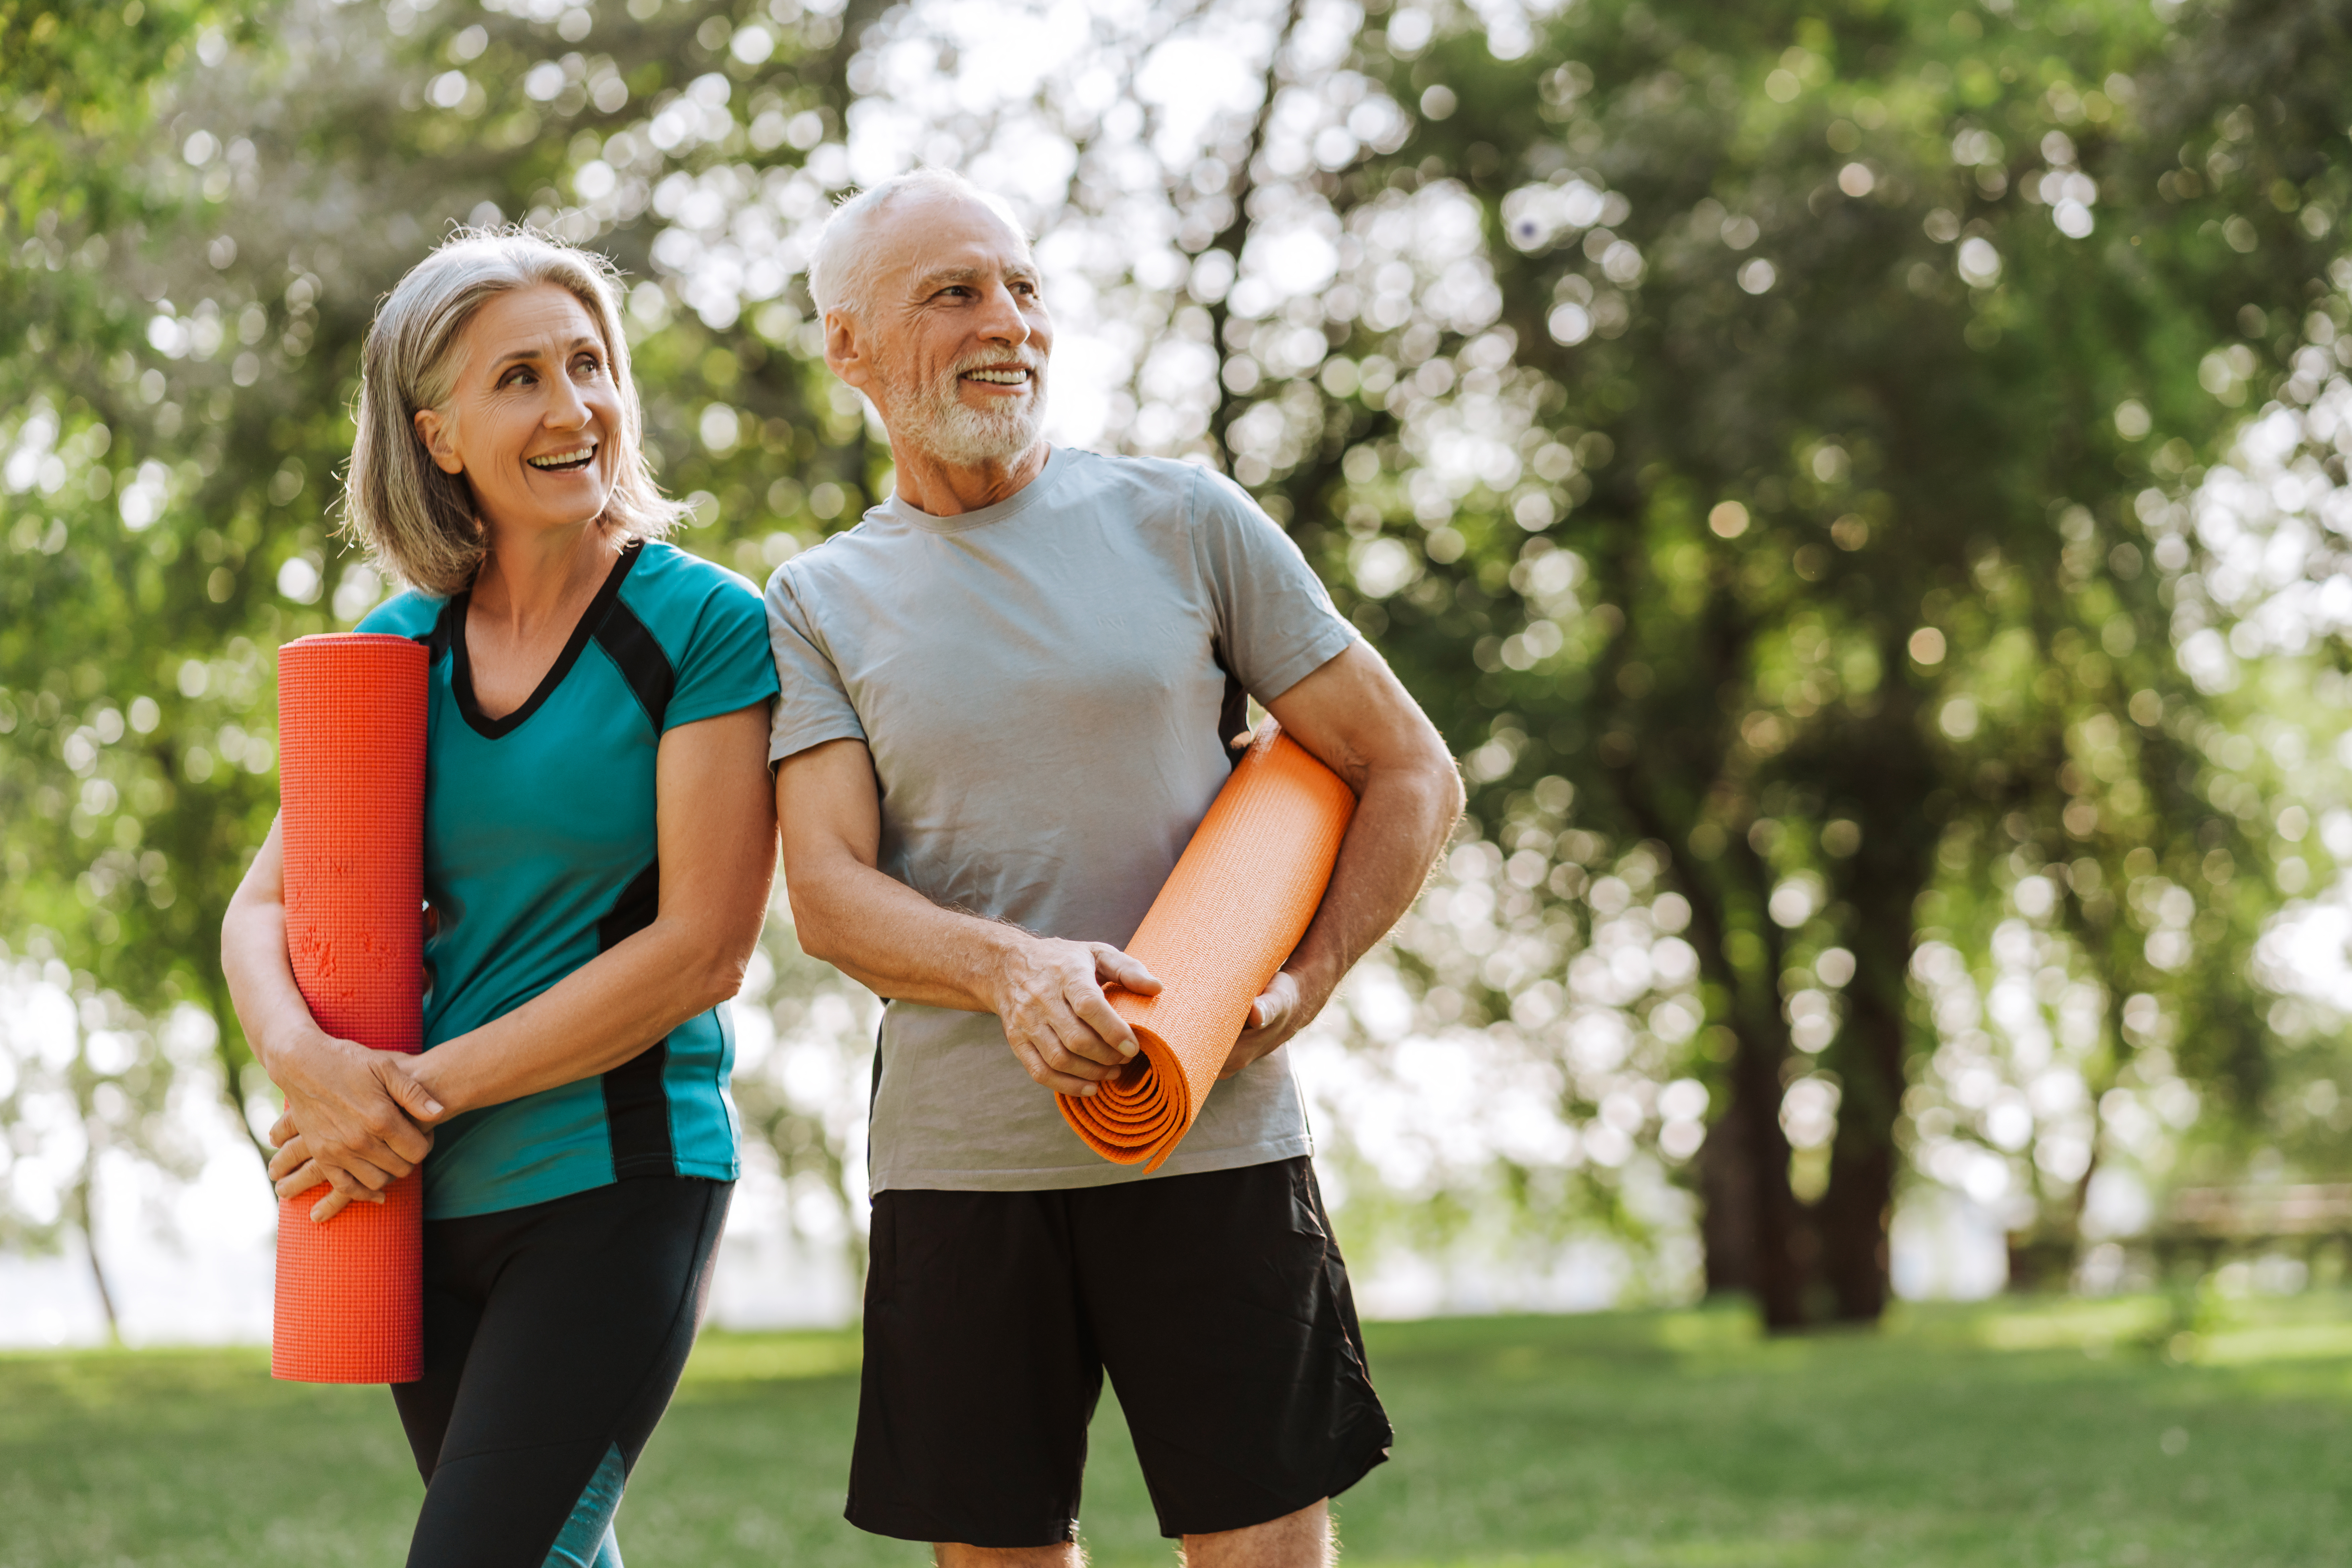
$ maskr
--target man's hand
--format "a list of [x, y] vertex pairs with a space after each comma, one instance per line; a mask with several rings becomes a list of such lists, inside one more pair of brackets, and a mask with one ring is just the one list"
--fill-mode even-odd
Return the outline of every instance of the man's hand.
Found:
[[380, 1051], [321, 1034], [307, 1048], [278, 1054], [287, 1110], [270, 1134], [279, 1150], [268, 1169], [279, 1198], [289, 1198], [326, 1183], [333, 1190], [312, 1207], [311, 1219], [324, 1222], [352, 1201], [383, 1202], [383, 1189], [413, 1172], [433, 1146], [432, 1124], [446, 1113], [438, 1100], [410, 1076], [402, 1053]]
[[1107, 982], [1147, 996], [1158, 993], [1162, 985], [1141, 963], [1110, 944], [1031, 937], [1013, 945], [999, 968], [992, 1002], [1014, 1056], [1035, 1082], [1057, 1092], [1091, 1097], [1097, 1084], [1119, 1072], [1140, 1049], [1132, 1030], [1112, 1007], [1102, 988]]
[[1310, 985], [1291, 970], [1278, 971], [1265, 991], [1252, 1003], [1244, 1029], [1218, 1076], [1220, 1081], [1234, 1077], [1253, 1062], [1275, 1051], [1318, 1016], [1329, 994], [1329, 987], [1318, 987], [1319, 994], [1309, 995]]

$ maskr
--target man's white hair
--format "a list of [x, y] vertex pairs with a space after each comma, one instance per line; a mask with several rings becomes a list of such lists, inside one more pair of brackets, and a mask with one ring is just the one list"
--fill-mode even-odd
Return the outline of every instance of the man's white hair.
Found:
[[1000, 217], [1027, 249], [1031, 238], [1006, 200], [952, 171], [933, 167], [922, 167], [890, 177], [861, 191], [836, 206], [819, 236], [808, 270], [809, 289], [820, 321], [836, 310], [856, 316], [871, 304], [871, 288], [880, 268], [870, 241], [875, 222], [886, 206], [901, 197], [922, 195], [962, 197], [981, 203]]

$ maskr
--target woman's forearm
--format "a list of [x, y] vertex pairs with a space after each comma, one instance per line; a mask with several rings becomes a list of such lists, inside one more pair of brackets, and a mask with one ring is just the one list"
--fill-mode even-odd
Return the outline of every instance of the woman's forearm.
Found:
[[234, 896], [222, 923], [222, 963], [232, 1005], [254, 1057], [275, 1081], [280, 1078], [281, 1062], [323, 1037], [293, 976], [287, 943], [287, 917], [284, 904], [280, 830], [275, 823]]
[[483, 1026], [436, 1046], [415, 1062], [412, 1072], [452, 1113], [495, 1105], [605, 1072], [626, 1063], [689, 1019], [730, 1000], [738, 992], [758, 926], [748, 934], [714, 932], [708, 922], [658, 919], [534, 998]]
[[664, 735], [656, 763], [659, 904], [654, 921], [518, 1008], [429, 1050], [412, 1070], [452, 1113], [498, 1104], [608, 1071], [632, 1059], [685, 1022], [734, 996], [764, 921], [776, 858], [775, 818], [764, 764], [768, 711], [764, 704], [683, 725]]

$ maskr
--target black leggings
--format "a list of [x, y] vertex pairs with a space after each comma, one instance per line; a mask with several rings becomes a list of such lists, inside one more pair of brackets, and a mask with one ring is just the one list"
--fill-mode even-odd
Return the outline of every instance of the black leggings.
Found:
[[425, 1226], [425, 1374], [392, 1390], [427, 1492], [407, 1559], [412, 1568], [541, 1568], [543, 1563], [617, 1563], [607, 1532], [621, 1486], [670, 1399], [706, 1308], [712, 1264], [732, 1184], [683, 1177], [644, 1177], [509, 1211], [431, 1222]]

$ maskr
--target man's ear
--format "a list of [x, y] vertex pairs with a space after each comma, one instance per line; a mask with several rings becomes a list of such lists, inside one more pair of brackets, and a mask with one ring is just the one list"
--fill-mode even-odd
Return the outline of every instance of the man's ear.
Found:
[[433, 409], [419, 409], [413, 416], [414, 428], [437, 467], [446, 473], [456, 475], [463, 473], [463, 463], [453, 447], [454, 424]]
[[871, 363], [864, 352], [863, 341], [853, 318], [845, 310], [835, 310], [827, 312], [824, 319], [825, 360], [829, 367], [838, 378], [854, 388], [864, 391], [871, 375]]

